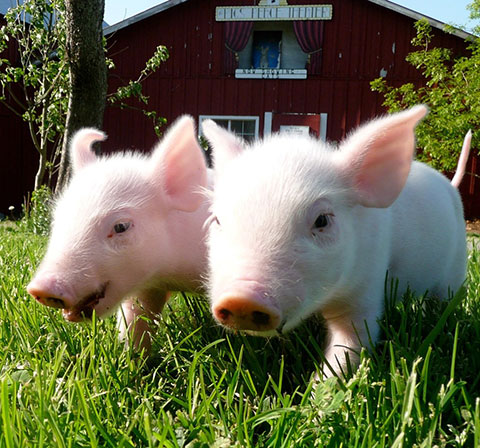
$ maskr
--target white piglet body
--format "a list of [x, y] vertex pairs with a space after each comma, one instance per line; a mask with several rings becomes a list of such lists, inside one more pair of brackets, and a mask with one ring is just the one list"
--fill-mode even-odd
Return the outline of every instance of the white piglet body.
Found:
[[[205, 124], [204, 133], [213, 145], [215, 179], [209, 240], [209, 289], [213, 315], [223, 326], [262, 335], [271, 335], [290, 330], [314, 313], [321, 313], [325, 319], [329, 337], [324, 356], [337, 374], [345, 367], [347, 352], [351, 361], [356, 362], [361, 344], [368, 343], [368, 332], [375, 342], [378, 335], [378, 319], [383, 313], [385, 275], [398, 279], [401, 294], [409, 287], [421, 295], [427, 291], [443, 298], [460, 287], [465, 278], [466, 260], [466, 244], [462, 205], [458, 192], [446, 178], [425, 165], [413, 161], [415, 124], [426, 114], [426, 108], [419, 106], [408, 111], [373, 121], [355, 132], [337, 150], [311, 138], [275, 136], [244, 150], [242, 142], [210, 121]], [[324, 376], [333, 374], [324, 367]]]
[[92, 142], [105, 139], [105, 135], [94, 129], [83, 129], [73, 137], [70, 151], [73, 169], [71, 182], [56, 201], [50, 238], [46, 254], [37, 272], [27, 288], [28, 292], [44, 305], [62, 308], [65, 319], [75, 322], [90, 318], [94, 310], [99, 318], [112, 314], [121, 303], [125, 319], [120, 318], [121, 330], [123, 334], [129, 326], [134, 332], [135, 344], [149, 348], [151, 328], [144, 319], [136, 319], [143, 315], [151, 318], [161, 311], [170, 291], [200, 291], [206, 262], [205, 233], [203, 225], [209, 213], [207, 200], [198, 190], [209, 187], [208, 173], [202, 151], [197, 142], [193, 119], [184, 116], [176, 122], [150, 156], [131, 153], [121, 153], [97, 158], [91, 147]]
[[411, 171], [404, 189], [399, 197], [390, 208], [392, 216], [392, 245], [389, 268], [393, 276], [401, 281], [401, 291], [405, 291], [406, 283], [414, 291], [421, 294], [428, 290], [430, 294], [442, 298], [448, 298], [448, 292], [456, 292], [464, 281], [466, 274], [466, 260], [467, 254], [465, 224], [463, 216], [463, 208], [458, 190], [451, 185], [448, 179], [425, 164], [413, 162]]

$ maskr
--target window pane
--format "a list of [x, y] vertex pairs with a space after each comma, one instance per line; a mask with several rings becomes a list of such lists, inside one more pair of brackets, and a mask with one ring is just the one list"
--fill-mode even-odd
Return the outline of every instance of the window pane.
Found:
[[243, 125], [244, 121], [240, 120], [231, 120], [231, 131], [235, 132], [238, 135], [243, 135]]
[[253, 141], [256, 137], [256, 125], [257, 121], [254, 117], [253, 119], [249, 118], [243, 119], [240, 116], [239, 118], [224, 116], [226, 117], [215, 117], [203, 116], [203, 119], [213, 119], [217, 125], [226, 129], [232, 132], [241, 137], [247, 141]]
[[231, 130], [246, 140], [250, 141], [254, 140], [256, 136], [255, 133], [255, 120], [231, 120]]
[[226, 129], [228, 129], [228, 124], [229, 120], [215, 119], [214, 118], [215, 123], [222, 127]]
[[243, 123], [244, 127], [243, 131], [245, 135], [248, 135], [255, 136], [255, 121], [251, 120], [247, 121], [244, 121]]
[[280, 68], [281, 43], [282, 39], [282, 31], [255, 31], [254, 33], [252, 51], [252, 67], [265, 69], [268, 68]]

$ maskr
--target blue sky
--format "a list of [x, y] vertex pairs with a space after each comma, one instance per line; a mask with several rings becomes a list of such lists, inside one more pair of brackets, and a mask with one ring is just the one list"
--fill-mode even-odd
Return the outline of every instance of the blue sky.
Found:
[[[470, 0], [397, 0], [394, 2], [446, 23], [465, 25], [468, 21], [468, 14], [466, 7]], [[162, 0], [106, 0], [105, 3], [105, 21], [111, 25], [116, 23], [163, 2]], [[326, 1], [318, 2], [321, 3], [329, 3]]]
[[394, 2], [411, 9], [446, 23], [456, 25], [468, 25], [469, 19], [469, 13], [465, 7], [472, 1], [470, 0], [399, 0]]

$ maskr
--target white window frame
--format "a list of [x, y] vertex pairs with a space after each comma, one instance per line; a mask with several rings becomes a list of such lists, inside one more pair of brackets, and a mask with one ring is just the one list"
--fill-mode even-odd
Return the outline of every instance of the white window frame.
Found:
[[202, 126], [202, 122], [207, 119], [228, 121], [228, 130], [231, 131], [231, 121], [255, 121], [255, 134], [254, 138], [257, 139], [259, 138], [259, 116], [246, 116], [224, 115], [199, 115], [199, 128], [200, 136], [204, 137], [203, 132]]

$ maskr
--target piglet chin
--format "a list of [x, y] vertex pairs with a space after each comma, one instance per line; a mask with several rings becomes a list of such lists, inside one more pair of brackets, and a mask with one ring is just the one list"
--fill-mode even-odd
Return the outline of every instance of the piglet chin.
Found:
[[274, 330], [259, 331], [249, 330], [243, 330], [241, 331], [251, 336], [260, 337], [264, 337], [266, 338], [278, 336], [282, 334], [282, 332], [276, 329]]
[[94, 309], [105, 296], [107, 285], [108, 287], [108, 282], [106, 282], [96, 291], [82, 299], [79, 303], [72, 308], [63, 310], [63, 317], [67, 320], [71, 322], [80, 322], [92, 319], [93, 311]]

